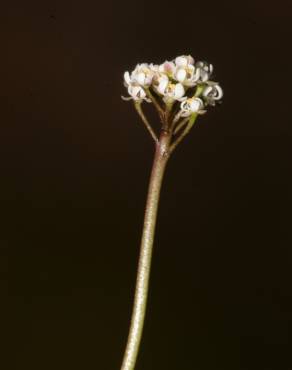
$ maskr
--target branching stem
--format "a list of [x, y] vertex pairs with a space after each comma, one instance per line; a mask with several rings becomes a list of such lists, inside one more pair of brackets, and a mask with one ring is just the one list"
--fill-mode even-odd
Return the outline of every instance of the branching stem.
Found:
[[150, 98], [158, 112], [161, 119], [163, 122], [164, 115], [164, 111], [163, 109], [158, 102], [150, 90], [151, 89], [146, 89], [146, 92], [149, 98]]
[[189, 121], [189, 117], [186, 117], [175, 127], [174, 131], [174, 135], [178, 133], [183, 126]]
[[136, 101], [134, 104], [137, 111], [140, 116], [146, 127], [153, 139], [154, 139], [155, 143], [158, 143], [158, 139], [149, 122], [144, 114], [143, 110], [142, 109], [141, 104], [140, 102], [136, 103]]
[[173, 152], [178, 145], [189, 132], [194, 124], [197, 117], [197, 114], [193, 114], [190, 118], [188, 123], [184, 130], [171, 145], [169, 151], [170, 155]]

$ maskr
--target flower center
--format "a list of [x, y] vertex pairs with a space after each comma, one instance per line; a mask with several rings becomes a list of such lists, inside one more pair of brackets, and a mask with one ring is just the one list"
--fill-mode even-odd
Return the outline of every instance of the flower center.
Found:
[[171, 83], [170, 82], [167, 88], [167, 92], [169, 93], [173, 93], [175, 90], [175, 84]]

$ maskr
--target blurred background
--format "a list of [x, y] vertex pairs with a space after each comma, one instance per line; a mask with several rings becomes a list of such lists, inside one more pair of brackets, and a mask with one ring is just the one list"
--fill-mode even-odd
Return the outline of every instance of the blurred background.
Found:
[[[206, 2], [134, 1], [12, 1], [1, 5], [0, 161], [1, 221], [0, 245], [2, 369], [85, 369], [116, 370], [120, 367], [129, 327], [145, 201], [154, 150], [152, 142], [131, 104], [120, 100], [127, 93], [123, 85], [123, 72], [142, 62], [159, 63], [185, 53], [214, 64], [216, 81], [220, 82], [225, 94], [222, 105], [208, 110], [169, 161], [162, 192], [154, 251], [149, 302], [143, 339], [136, 369], [231, 370], [283, 370], [292, 369], [291, 350], [292, 293], [291, 282], [291, 101], [290, 64], [292, 14], [289, 1], [266, 2], [262, 0]], [[159, 128], [158, 120], [151, 109], [149, 113], [155, 128]]]

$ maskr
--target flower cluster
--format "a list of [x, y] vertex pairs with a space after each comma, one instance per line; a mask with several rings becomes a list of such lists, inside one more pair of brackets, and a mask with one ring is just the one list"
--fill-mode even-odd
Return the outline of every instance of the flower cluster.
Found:
[[128, 100], [132, 99], [136, 102], [141, 104], [144, 100], [151, 103], [156, 96], [162, 99], [166, 106], [172, 106], [176, 101], [180, 102], [180, 116], [187, 117], [193, 114], [204, 114], [206, 105], [213, 105], [221, 99], [223, 95], [222, 89], [218, 83], [210, 80], [213, 70], [213, 65], [200, 61], [196, 61], [189, 55], [187, 56], [180, 56], [171, 61], [166, 61], [159, 65], [143, 63], [137, 65], [131, 73], [127, 72], [124, 73], [124, 82], [130, 96], [123, 99]]

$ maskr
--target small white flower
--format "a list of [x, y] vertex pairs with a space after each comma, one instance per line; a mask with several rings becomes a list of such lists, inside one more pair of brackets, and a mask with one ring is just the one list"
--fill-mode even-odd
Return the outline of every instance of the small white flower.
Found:
[[183, 101], [182, 102], [180, 107], [182, 112], [181, 115], [183, 117], [187, 117], [194, 113], [202, 114], [206, 112], [203, 110], [204, 106], [204, 104], [202, 100], [200, 98], [196, 97], [191, 97], [193, 98], [188, 98]]
[[127, 101], [128, 100], [133, 100], [137, 102], [141, 102], [144, 100], [148, 102], [152, 102], [151, 101], [147, 96], [145, 90], [140, 86], [139, 86], [131, 84], [128, 87], [128, 92], [130, 96], [131, 97], [123, 97], [122, 95], [122, 99]]
[[142, 65], [137, 65], [135, 69], [132, 74], [132, 78], [134, 82], [136, 82], [140, 85], [144, 87], [147, 87], [151, 85], [153, 76], [153, 71], [149, 68], [148, 64], [140, 64]]
[[126, 98], [123, 97], [124, 100], [129, 100], [133, 99], [135, 101], [141, 101], [145, 100], [149, 103], [151, 101], [147, 96], [145, 89], [151, 85], [153, 76], [153, 71], [151, 71], [148, 65], [144, 63], [145, 64], [138, 64], [135, 69], [131, 74], [127, 71], [124, 73], [124, 81], [125, 85], [128, 89], [128, 94], [129, 92], [130, 97]]
[[144, 87], [148, 87], [151, 85], [154, 74], [154, 72], [150, 67], [148, 64], [144, 63], [142, 64], [138, 64], [135, 68], [131, 73], [131, 76], [129, 72], [125, 72], [124, 77], [124, 79], [126, 86], [133, 85], [138, 85]]
[[196, 69], [194, 65], [194, 59], [190, 56], [180, 56], [175, 59], [175, 69], [173, 73], [172, 74], [172, 78], [183, 84], [183, 85], [188, 87], [192, 87], [196, 85], [198, 80], [199, 80], [200, 74], [199, 70]]
[[199, 78], [201, 82], [205, 82], [208, 81], [213, 71], [213, 65], [206, 62], [201, 61], [197, 61], [199, 62], [196, 62], [195, 66], [197, 70], [198, 72], [199, 70]]
[[185, 93], [185, 89], [181, 83], [172, 83], [166, 75], [162, 75], [162, 76], [158, 78], [158, 85], [156, 89], [158, 93], [164, 96], [164, 101], [179, 100], [183, 97]]
[[223, 91], [219, 84], [215, 82], [211, 81], [209, 81], [208, 80], [207, 85], [203, 91], [202, 95], [205, 100], [207, 104], [211, 105], [215, 105], [215, 102], [219, 100], [223, 97]]
[[192, 87], [196, 85], [199, 79], [200, 75], [200, 71], [190, 64], [185, 67], [178, 67], [175, 72], [174, 77], [177, 81], [188, 87]]

